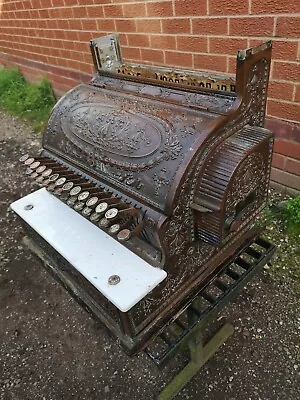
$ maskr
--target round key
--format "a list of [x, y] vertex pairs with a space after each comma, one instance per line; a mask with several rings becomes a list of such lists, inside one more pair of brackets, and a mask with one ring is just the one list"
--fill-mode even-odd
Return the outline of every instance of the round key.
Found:
[[54, 183], [51, 183], [51, 184], [47, 186], [47, 190], [50, 191], [54, 191], [55, 187], [56, 187]]
[[111, 226], [108, 231], [110, 231], [108, 232], [112, 234], [116, 234], [118, 233], [120, 229], [120, 225], [119, 224], [115, 224]]
[[67, 200], [67, 204], [70, 206], [72, 206], [76, 203], [77, 199], [77, 196], [72, 196]]
[[40, 177], [37, 177], [36, 182], [38, 183], [42, 183], [44, 179], [42, 176], [38, 176]]
[[77, 211], [81, 211], [84, 207], [85, 203], [83, 202], [78, 202], [74, 205], [74, 209]]
[[79, 202], [80, 201], [84, 201], [88, 198], [90, 193], [88, 191], [84, 191], [80, 193], [78, 197]]
[[91, 214], [90, 219], [92, 222], [96, 222], [100, 219], [100, 215], [98, 213], [94, 212], [95, 213]]
[[105, 217], [105, 218], [109, 219], [113, 219], [118, 215], [119, 211], [117, 208], [113, 208], [109, 209], [107, 212], [106, 210]]
[[44, 165], [40, 166], [36, 169], [37, 174], [38, 173], [41, 174], [45, 171], [47, 167]]
[[95, 212], [100, 214], [105, 212], [106, 211], [108, 207], [108, 203], [104, 202], [103, 202], [99, 204], [98, 204], [95, 210]]
[[64, 184], [62, 188], [63, 191], [69, 191], [73, 188], [74, 184], [73, 182], [68, 182]]
[[43, 186], [46, 186], [50, 184], [52, 182], [48, 179], [45, 179], [43, 182]]
[[27, 154], [24, 155], [19, 158], [20, 163], [21, 162], [25, 162], [29, 157], [29, 155]]
[[42, 174], [42, 176], [47, 177], [51, 176], [52, 173], [52, 169], [46, 169]]
[[59, 174], [54, 174], [50, 176], [49, 179], [51, 182], [55, 182], [59, 177]]
[[29, 168], [27, 168], [25, 172], [26, 175], [31, 175], [33, 173], [31, 169]]
[[34, 179], [38, 177], [38, 173], [36, 172], [34, 172], [29, 176]]
[[125, 241], [129, 239], [131, 234], [130, 230], [128, 229], [124, 229], [122, 230], [118, 233], [117, 237], [119, 241]]
[[108, 219], [104, 218], [102, 218], [99, 223], [99, 226], [103, 228], [105, 228], [109, 226], [110, 222]]
[[60, 196], [61, 199], [66, 201], [69, 197], [69, 192], [65, 191], [62, 190]]
[[35, 169], [39, 167], [40, 166], [40, 162], [38, 161], [34, 161], [36, 162], [33, 162], [30, 166], [31, 169]]
[[92, 197], [86, 201], [86, 205], [89, 207], [93, 207], [98, 201], [98, 197], [94, 196], [95, 197]]
[[72, 196], [78, 196], [78, 195], [81, 191], [81, 187], [79, 186], [75, 186], [71, 189], [70, 194]]
[[62, 188], [60, 187], [56, 187], [54, 191], [55, 194], [59, 196], [60, 196], [62, 192]]
[[67, 179], [64, 177], [60, 177], [62, 178], [57, 179], [55, 183], [56, 186], [63, 186], [65, 183]]
[[24, 164], [28, 166], [32, 164], [34, 162], [34, 158], [29, 158], [25, 160]]
[[88, 207], [85, 207], [82, 212], [82, 213], [84, 216], [88, 216], [92, 213], [92, 209]]

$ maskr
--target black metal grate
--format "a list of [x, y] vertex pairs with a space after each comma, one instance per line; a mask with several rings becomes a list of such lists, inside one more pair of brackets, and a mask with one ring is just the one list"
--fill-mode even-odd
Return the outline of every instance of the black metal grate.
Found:
[[252, 243], [241, 253], [215, 276], [212, 281], [198, 293], [196, 297], [183, 309], [181, 313], [177, 313], [178, 317], [165, 327], [164, 329], [145, 350], [145, 352], [157, 366], [162, 367], [184, 346], [195, 328], [202, 324], [203, 326], [217, 314], [219, 310], [227, 304], [234, 296], [238, 294], [258, 271], [260, 268], [268, 262], [275, 250], [275, 245], [261, 238], [258, 238]]

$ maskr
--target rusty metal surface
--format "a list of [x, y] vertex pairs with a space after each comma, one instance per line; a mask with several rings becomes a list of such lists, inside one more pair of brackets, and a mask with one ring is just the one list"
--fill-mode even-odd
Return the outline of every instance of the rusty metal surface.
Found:
[[[154, 68], [126, 66], [126, 73], [134, 70], [135, 74], [125, 75], [115, 69], [98, 71], [90, 85], [79, 85], [58, 102], [50, 117], [44, 134], [42, 154], [34, 159], [27, 155], [21, 157], [25, 172], [32, 170], [31, 177], [95, 225], [152, 265], [166, 270], [169, 277], [125, 315], [118, 315], [113, 326], [97, 295], [97, 316], [103, 312], [101, 319], [123, 343], [129, 353], [137, 352], [197, 291], [223, 264], [257, 237], [260, 231], [251, 227], [255, 218], [266, 202], [273, 142], [272, 134], [263, 128], [271, 57], [271, 46], [269, 42], [261, 47], [238, 53], [235, 92], [199, 84], [203, 79], [219, 79], [200, 73], [191, 75], [197, 84], [191, 84], [186, 71], [178, 72]], [[55, 254], [57, 270], [66, 263]], [[165, 74], [166, 79], [148, 79], [156, 73]], [[169, 80], [178, 78], [177, 73], [186, 80], [178, 83]], [[86, 283], [79, 278], [78, 289], [82, 283], [84, 289]], [[130, 345], [123, 335], [131, 336]], [[68, 267], [73, 277], [72, 266]]]

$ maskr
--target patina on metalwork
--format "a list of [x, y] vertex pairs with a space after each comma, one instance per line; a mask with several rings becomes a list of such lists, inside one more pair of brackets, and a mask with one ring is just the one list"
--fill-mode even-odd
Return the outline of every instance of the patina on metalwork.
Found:
[[271, 42], [238, 53], [236, 79], [220, 75], [123, 64], [117, 36], [110, 36], [90, 42], [96, 72], [90, 84], [79, 85], [64, 96], [54, 107], [43, 136], [43, 152], [34, 159], [26, 155], [20, 159], [26, 169], [35, 161], [47, 166], [42, 176], [52, 175], [42, 183], [45, 187], [89, 221], [152, 265], [167, 270], [168, 277], [127, 313], [120, 312], [102, 296], [59, 255], [29, 229], [30, 235], [46, 255], [55, 276], [110, 329], [130, 355], [141, 350], [212, 279], [224, 264], [230, 262], [257, 239], [262, 229], [253, 227], [255, 218], [265, 204], [267, 197], [273, 142], [273, 134], [263, 128], [271, 57]]

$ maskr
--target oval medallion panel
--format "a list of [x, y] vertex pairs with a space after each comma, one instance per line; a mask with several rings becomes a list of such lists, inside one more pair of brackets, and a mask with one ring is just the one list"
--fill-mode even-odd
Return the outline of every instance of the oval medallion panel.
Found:
[[91, 103], [77, 104], [70, 108], [62, 118], [61, 124], [64, 134], [74, 143], [83, 149], [87, 147], [90, 151], [90, 146], [101, 154], [107, 156], [112, 158], [127, 157], [131, 159], [147, 157], [152, 154], [160, 147], [162, 139], [163, 122], [159, 123], [157, 119], [140, 113], [138, 114], [130, 110], [125, 110], [109, 105], [89, 102]]

